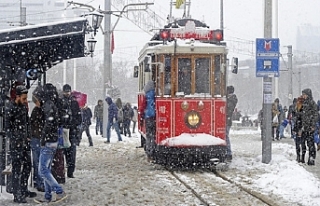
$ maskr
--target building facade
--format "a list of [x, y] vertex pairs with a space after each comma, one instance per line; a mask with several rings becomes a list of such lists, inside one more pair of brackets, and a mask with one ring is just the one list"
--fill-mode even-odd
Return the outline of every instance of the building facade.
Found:
[[30, 25], [49, 22], [59, 21], [67, 16], [70, 16], [70, 14], [67, 14], [65, 9], [66, 7], [66, 0], [7, 0], [0, 0], [0, 29], [5, 29], [19, 26]]

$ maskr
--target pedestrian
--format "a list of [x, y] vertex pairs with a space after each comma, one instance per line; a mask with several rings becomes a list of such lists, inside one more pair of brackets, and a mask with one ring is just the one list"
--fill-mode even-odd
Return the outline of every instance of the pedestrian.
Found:
[[115, 100], [115, 105], [117, 106], [118, 112], [117, 116], [118, 120], [117, 121], [119, 126], [120, 134], [124, 134], [124, 122], [123, 109], [123, 105], [121, 99], [122, 98], [117, 98], [116, 102]]
[[293, 131], [296, 149], [297, 159], [296, 157], [297, 162], [305, 163], [306, 145], [305, 140], [305, 136], [304, 136], [302, 131], [303, 127], [302, 123], [303, 107], [304, 98], [301, 96], [297, 98], [297, 100], [294, 113], [295, 113], [295, 117]]
[[[49, 83], [46, 83], [43, 88], [43, 95], [42, 106], [44, 117], [44, 124], [40, 140], [41, 148], [39, 160], [39, 172], [44, 182], [45, 189], [45, 193], [43, 198], [35, 199], [35, 202], [40, 203], [47, 203], [53, 201], [58, 201], [66, 198], [67, 196], [62, 187], [58, 183], [54, 177], [51, 172], [51, 167], [55, 153], [57, 149], [58, 145], [58, 134], [59, 122], [58, 99], [58, 94], [55, 86]], [[56, 192], [56, 196], [55, 200], [52, 199], [52, 192]]]
[[295, 98], [294, 97], [293, 102], [289, 107], [287, 117], [288, 120], [290, 125], [291, 134], [291, 138], [295, 139], [296, 136], [294, 135], [297, 134], [293, 132], [294, 130], [296, 119], [296, 108], [297, 98]]
[[314, 135], [316, 124], [318, 120], [318, 112], [317, 105], [313, 99], [312, 93], [311, 89], [307, 88], [302, 91], [302, 96], [304, 100], [303, 103], [302, 108], [302, 134], [305, 138], [308, 147], [309, 153], [308, 161], [308, 165], [313, 165], [315, 164], [316, 152], [314, 139]]
[[[152, 80], [148, 81], [144, 87], [145, 98], [145, 102], [144, 115], [146, 131], [146, 152], [148, 157], [148, 161], [153, 161], [154, 157], [155, 149], [155, 134], [156, 129], [155, 118], [155, 87], [154, 83]], [[143, 144], [143, 140], [141, 138], [141, 144]]]
[[263, 122], [264, 122], [263, 108], [263, 104], [262, 106], [262, 110], [261, 108], [258, 114], [258, 119], [260, 126], [261, 135], [261, 139], [262, 141], [265, 136], [264, 132], [265, 133]]
[[12, 190], [14, 198], [13, 202], [20, 203], [27, 203], [26, 198], [29, 197], [35, 197], [37, 194], [28, 190], [28, 180], [30, 175], [31, 169], [31, 162], [30, 145], [31, 135], [30, 126], [30, 122], [28, 114], [27, 103], [27, 98], [28, 90], [24, 85], [20, 85], [15, 88], [15, 98], [10, 102], [6, 108], [5, 126], [6, 130], [6, 136], [10, 141], [10, 153], [12, 168]]
[[130, 128], [131, 120], [133, 116], [133, 111], [131, 107], [130, 103], [126, 103], [123, 110], [123, 119], [124, 133], [125, 137], [128, 133], [128, 137], [131, 137], [131, 133]]
[[81, 120], [82, 121], [80, 108], [78, 103], [75, 99], [71, 94], [71, 87], [68, 83], [63, 86], [63, 94], [60, 100], [60, 114], [61, 124], [64, 130], [68, 131], [69, 129], [69, 138], [71, 145], [69, 148], [64, 148], [64, 153], [66, 158], [67, 170], [67, 177], [72, 178], [74, 178], [74, 173], [76, 165], [76, 147], [79, 145], [80, 141], [80, 133], [78, 129], [81, 124]]
[[284, 131], [288, 124], [288, 119], [285, 117], [287, 117], [286, 114], [288, 110], [286, 106], [284, 106], [279, 116], [279, 121], [280, 125], [279, 128], [279, 135], [280, 139], [285, 138], [287, 138], [284, 135]]
[[100, 135], [103, 136], [103, 102], [104, 101], [100, 100], [99, 99], [97, 104], [94, 108], [94, 118], [96, 121], [96, 134], [97, 136], [99, 131], [100, 131]]
[[138, 115], [137, 106], [134, 106], [133, 109], [133, 115], [132, 119], [133, 125], [132, 133], [135, 133], [135, 130], [136, 124], [138, 120]]
[[41, 147], [40, 145], [41, 131], [43, 130], [44, 116], [40, 101], [42, 93], [41, 90], [44, 89], [40, 86], [38, 86], [34, 91], [32, 97], [32, 101], [34, 102], [35, 106], [33, 110], [32, 111], [30, 119], [31, 127], [31, 133], [32, 137], [31, 142], [32, 157], [33, 175], [34, 186], [38, 191], [43, 192], [44, 192], [44, 185], [43, 180], [40, 176], [39, 171], [38, 173], [39, 164], [39, 160]]
[[280, 107], [279, 100], [280, 99], [276, 98], [273, 103], [272, 106], [272, 138], [273, 142], [275, 139], [275, 135], [276, 135], [276, 139], [279, 140], [280, 140], [279, 135], [279, 129], [278, 129], [280, 124], [279, 119], [280, 111]]
[[93, 146], [93, 143], [92, 138], [90, 134], [90, 127], [91, 123], [92, 113], [91, 109], [86, 105], [82, 108], [81, 109], [82, 122], [81, 125], [81, 131], [80, 135], [82, 140], [82, 135], [84, 131], [85, 131], [88, 138], [89, 146]]
[[106, 136], [107, 140], [105, 143], [110, 143], [110, 135], [111, 137], [110, 130], [112, 126], [116, 131], [118, 137], [118, 141], [122, 141], [121, 135], [119, 130], [118, 117], [118, 109], [116, 105], [113, 102], [111, 98], [112, 97], [106, 97], [105, 101], [107, 102], [109, 106], [108, 109], [108, 119], [106, 132]]
[[234, 94], [234, 88], [231, 84], [230, 86], [227, 86], [227, 125], [226, 136], [227, 150], [226, 159], [227, 161], [231, 161], [232, 159], [232, 155], [231, 144], [229, 135], [230, 129], [232, 125], [232, 116], [237, 104], [238, 100], [236, 94]]

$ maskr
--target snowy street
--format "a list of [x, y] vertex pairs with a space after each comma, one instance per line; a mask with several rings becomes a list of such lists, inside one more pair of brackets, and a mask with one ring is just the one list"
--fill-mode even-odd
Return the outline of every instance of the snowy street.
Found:
[[[85, 134], [77, 152], [77, 165], [74, 179], [68, 178], [63, 186], [69, 198], [59, 205], [78, 206], [123, 205], [202, 205], [192, 192], [171, 175], [168, 171], [160, 166], [148, 163], [143, 150], [135, 148], [141, 143], [136, 132], [131, 138], [123, 137], [123, 142], [117, 142], [116, 134], [113, 130], [110, 144], [104, 143], [105, 139], [100, 136], [93, 135], [93, 147], [89, 147]], [[320, 183], [319, 178], [314, 176], [315, 173], [319, 174], [319, 163], [317, 159], [315, 167], [295, 163], [295, 152], [292, 140], [288, 138], [272, 143], [272, 160], [270, 164], [261, 164], [261, 144], [259, 131], [242, 130], [236, 131], [231, 130], [231, 137], [233, 152], [233, 159], [228, 171], [221, 172], [235, 184], [229, 183], [211, 173], [205, 173], [201, 171], [177, 171], [176, 173], [197, 192], [212, 205], [267, 205], [253, 198], [248, 200], [248, 195], [239, 189], [237, 185], [263, 193], [264, 197], [272, 201], [274, 205], [300, 205], [309, 206], [320, 205]], [[5, 186], [0, 196], [1, 205], [14, 205], [12, 195], [5, 192]], [[36, 205], [32, 199], [28, 199], [28, 205]], [[90, 134], [94, 134], [93, 126]]]

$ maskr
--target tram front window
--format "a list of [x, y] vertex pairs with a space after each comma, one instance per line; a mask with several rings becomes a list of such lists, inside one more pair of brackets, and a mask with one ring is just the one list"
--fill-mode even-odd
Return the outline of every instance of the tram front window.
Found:
[[210, 73], [209, 75], [210, 68], [209, 70], [210, 64], [210, 59], [208, 58], [198, 58], [197, 60], [196, 58], [195, 64], [196, 68], [195, 69], [195, 77], [196, 93], [210, 93]]
[[178, 59], [178, 92], [183, 92], [185, 96], [191, 94], [191, 60], [188, 58], [182, 58]]

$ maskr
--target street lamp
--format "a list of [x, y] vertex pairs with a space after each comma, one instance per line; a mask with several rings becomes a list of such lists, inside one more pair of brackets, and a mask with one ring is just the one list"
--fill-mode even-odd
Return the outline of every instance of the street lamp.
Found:
[[88, 45], [88, 50], [91, 55], [91, 57], [93, 57], [94, 49], [95, 51], [95, 46], [97, 41], [92, 37], [87, 41]]
[[86, 17], [91, 24], [92, 25], [90, 25], [93, 30], [95, 36], [96, 34], [96, 32], [99, 28], [104, 16], [95, 10], [95, 11], [89, 13], [82, 16]]

